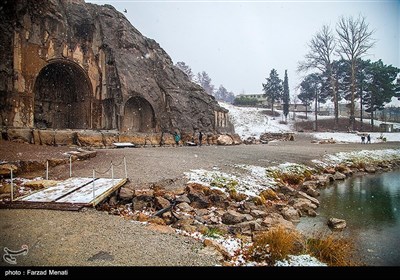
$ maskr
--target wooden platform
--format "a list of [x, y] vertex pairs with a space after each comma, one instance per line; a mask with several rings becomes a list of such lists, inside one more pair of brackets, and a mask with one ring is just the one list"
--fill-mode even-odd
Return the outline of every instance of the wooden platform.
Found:
[[12, 202], [7, 204], [8, 208], [33, 208], [46, 209], [69, 210], [78, 210], [84, 207], [93, 207], [102, 201], [119, 188], [126, 183], [127, 179], [113, 179], [97, 178], [93, 180], [93, 178], [70, 178], [55, 185], [28, 195], [17, 199]]

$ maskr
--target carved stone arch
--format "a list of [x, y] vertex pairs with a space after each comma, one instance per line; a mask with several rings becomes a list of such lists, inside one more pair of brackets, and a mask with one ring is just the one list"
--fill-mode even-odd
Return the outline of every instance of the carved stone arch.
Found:
[[127, 132], [144, 132], [146, 133], [151, 132], [155, 132], [156, 128], [156, 123], [154, 110], [151, 104], [144, 98], [138, 95], [136, 95], [129, 98], [126, 102], [124, 108], [122, 126], [122, 131]]
[[66, 59], [52, 59], [46, 66], [41, 69], [36, 78], [34, 86], [34, 123], [35, 127], [40, 128], [67, 129], [86, 129], [91, 128], [91, 98], [92, 88], [89, 78], [84, 70], [81, 66], [74, 62]]

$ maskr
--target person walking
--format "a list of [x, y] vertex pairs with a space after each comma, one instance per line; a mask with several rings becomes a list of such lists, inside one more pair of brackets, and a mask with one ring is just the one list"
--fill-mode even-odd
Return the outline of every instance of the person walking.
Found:
[[369, 133], [367, 136], [367, 143], [371, 144], [371, 137]]
[[199, 140], [199, 146], [202, 146], [202, 141], [203, 135], [201, 131], [200, 130], [198, 138]]
[[174, 139], [177, 147], [178, 145], [179, 147], [179, 142], [181, 138], [179, 134], [177, 134], [179, 133], [175, 131], [174, 135]]
[[361, 143], [364, 144], [365, 144], [365, 136], [363, 133], [361, 136]]

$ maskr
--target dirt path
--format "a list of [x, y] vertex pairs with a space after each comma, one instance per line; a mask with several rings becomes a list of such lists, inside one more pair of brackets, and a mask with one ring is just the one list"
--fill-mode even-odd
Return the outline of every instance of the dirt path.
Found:
[[[6, 247], [16, 250], [24, 244], [29, 245], [29, 255], [18, 257], [18, 265], [77, 265], [90, 266], [94, 265], [165, 266], [204, 266], [218, 264], [215, 258], [203, 253], [201, 244], [189, 238], [169, 233], [163, 233], [134, 222], [93, 210], [82, 212], [68, 212], [37, 210], [0, 210], [0, 228], [2, 236], [0, 240], [0, 250]], [[73, 176], [92, 176], [92, 169], [105, 170], [109, 167], [111, 161], [118, 163], [126, 156], [130, 184], [139, 187], [144, 183], [156, 182], [173, 178], [176, 184], [170, 187], [183, 186], [184, 180], [175, 180], [177, 178], [183, 178], [183, 173], [192, 169], [211, 169], [215, 167], [227, 172], [232, 171], [232, 164], [246, 164], [268, 166], [286, 162], [304, 163], [309, 164], [312, 159], [319, 159], [325, 154], [367, 149], [374, 150], [379, 149], [400, 148], [400, 143], [383, 143], [366, 145], [356, 144], [312, 144], [310, 137], [305, 134], [297, 134], [295, 142], [273, 142], [263, 145], [215, 146], [190, 147], [139, 148], [99, 150], [96, 157], [86, 161], [74, 162], [73, 169]], [[69, 170], [69, 166], [58, 166], [50, 170], [50, 179], [67, 178]], [[18, 152], [27, 157], [41, 150], [40, 146], [20, 146]], [[123, 176], [123, 169], [116, 169], [116, 176]], [[53, 147], [41, 147], [51, 154]], [[59, 153], [65, 148], [54, 148], [54, 153]], [[11, 160], [0, 155], [0, 160]], [[12, 157], [12, 153], [8, 153], [8, 157]], [[3, 145], [2, 151], [7, 150]], [[2, 259], [0, 264], [5, 265]]]

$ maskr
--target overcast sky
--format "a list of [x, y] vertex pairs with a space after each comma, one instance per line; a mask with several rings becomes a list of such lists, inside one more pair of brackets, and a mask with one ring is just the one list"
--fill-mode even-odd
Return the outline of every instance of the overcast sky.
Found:
[[365, 58], [373, 61], [381, 59], [386, 63], [400, 68], [400, 1], [350, 1], [346, 0], [338, 1], [173, 1], [85, 0], [97, 4], [110, 4], [123, 13], [133, 25], [144, 35], [157, 41], [160, 45], [171, 57], [174, 63], [183, 61], [190, 66], [195, 74], [202, 71], [207, 72], [216, 88], [222, 84], [228, 91], [232, 91], [236, 94], [262, 92], [262, 84], [274, 67], [282, 80], [287, 68], [291, 95], [295, 92], [295, 88], [301, 81], [301, 76], [296, 71], [297, 65], [304, 57], [308, 50], [307, 44], [315, 33], [325, 24], [330, 25], [334, 28], [340, 16], [365, 16], [371, 30], [375, 30], [374, 37], [377, 41], [376, 45]]

